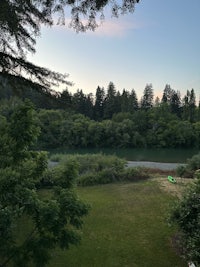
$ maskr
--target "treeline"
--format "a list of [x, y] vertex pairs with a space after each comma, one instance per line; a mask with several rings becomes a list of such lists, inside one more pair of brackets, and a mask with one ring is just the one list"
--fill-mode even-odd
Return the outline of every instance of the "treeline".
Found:
[[196, 100], [194, 89], [187, 91], [185, 96], [181, 98], [180, 92], [171, 88], [169, 84], [166, 85], [163, 91], [162, 97], [160, 100], [157, 96], [154, 100], [154, 93], [152, 84], [147, 84], [144, 90], [143, 95], [139, 101], [134, 88], [130, 92], [125, 89], [121, 93], [117, 91], [113, 82], [110, 82], [106, 90], [102, 87], [97, 87], [95, 95], [91, 94], [86, 94], [81, 90], [77, 90], [75, 94], [70, 93], [67, 89], [62, 92], [57, 92], [53, 90], [49, 90], [45, 89], [40, 86], [37, 87], [36, 84], [32, 83], [27, 84], [27, 81], [22, 81], [16, 77], [3, 75], [1, 73], [0, 80], [0, 99], [9, 99], [10, 97], [17, 96], [21, 98], [28, 98], [34, 103], [37, 108], [44, 109], [59, 109], [85, 115], [91, 119], [97, 121], [101, 121], [107, 119], [112, 119], [113, 115], [122, 112], [134, 113], [135, 111], [142, 110], [147, 110], [153, 107], [157, 107], [163, 104], [168, 104], [170, 112], [176, 115], [183, 120], [188, 120], [191, 122], [199, 121], [199, 115], [196, 110], [199, 105]]
[[73, 95], [66, 90], [61, 93], [57, 93], [46, 91], [42, 91], [41, 88], [28, 90], [25, 84], [20, 91], [16, 85], [16, 87], [9, 85], [10, 79], [5, 80], [0, 80], [1, 91], [0, 89], [1, 111], [3, 108], [5, 100], [17, 95], [21, 98], [29, 98], [35, 105], [37, 110], [41, 132], [38, 142], [38, 147], [45, 149], [64, 147], [69, 148], [121, 148], [178, 148], [200, 148], [200, 106], [196, 104], [196, 98], [194, 90], [188, 91], [182, 99], [179, 92], [171, 89], [170, 85], [166, 85], [163, 91], [162, 98], [154, 100], [153, 86], [147, 83], [142, 97], [139, 102], [135, 90], [129, 92], [124, 89], [122, 93], [116, 90], [114, 85], [111, 81], [105, 93], [104, 88], [98, 87], [94, 98], [91, 94], [85, 95], [82, 90], [79, 90]]
[[59, 110], [40, 110], [38, 114], [41, 130], [41, 134], [38, 141], [39, 147], [46, 148], [56, 148], [60, 147], [77, 148], [87, 148], [91, 147], [100, 148], [134, 148], [138, 147], [145, 148], [200, 148], [200, 121], [191, 122], [188, 120], [183, 120], [171, 112], [168, 104], [163, 104], [157, 107], [154, 107], [148, 110], [139, 110], [133, 113], [118, 113], [113, 115], [112, 119], [98, 121], [92, 120], [81, 114], [71, 114], [67, 112]]

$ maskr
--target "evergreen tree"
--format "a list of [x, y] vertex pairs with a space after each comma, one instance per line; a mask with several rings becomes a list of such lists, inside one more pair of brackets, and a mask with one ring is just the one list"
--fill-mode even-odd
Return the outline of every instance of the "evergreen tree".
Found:
[[173, 93], [173, 90], [169, 84], [166, 84], [165, 88], [164, 89], [162, 98], [161, 102], [164, 103], [165, 103], [169, 104]]
[[181, 106], [180, 93], [178, 90], [177, 92], [173, 90], [172, 93], [170, 101], [170, 106], [171, 112], [175, 114], [179, 117], [180, 117], [181, 113], [181, 108], [180, 110]]
[[123, 88], [122, 96], [121, 94], [120, 100], [121, 112], [130, 112], [130, 104], [129, 106], [130, 100], [130, 96], [129, 92], [124, 89]]
[[147, 110], [153, 107], [153, 98], [154, 96], [153, 92], [153, 88], [152, 84], [147, 84], [144, 90], [143, 96], [141, 100], [141, 108], [145, 110]]
[[94, 109], [94, 116], [95, 120], [99, 120], [103, 119], [104, 109], [105, 93], [105, 91], [103, 87], [101, 88], [98, 86], [96, 90], [95, 100]]
[[76, 94], [75, 92], [72, 98], [73, 110], [74, 108], [75, 112], [83, 114], [85, 113], [85, 109], [86, 97], [82, 90], [82, 88], [80, 91], [78, 88]]
[[61, 92], [63, 93], [61, 93], [59, 98], [60, 102], [60, 107], [62, 107], [64, 109], [71, 109], [72, 107], [72, 94], [67, 90], [69, 89], [66, 89]]
[[188, 89], [187, 92], [183, 99], [182, 115], [183, 120], [189, 120], [189, 105], [190, 93]]
[[136, 93], [134, 89], [132, 89], [130, 95], [129, 99], [130, 101], [130, 112], [135, 111], [137, 111], [139, 108], [138, 99]]
[[159, 107], [160, 105], [160, 98], [157, 96], [155, 100], [155, 107]]
[[119, 106], [118, 108], [117, 101], [117, 94], [114, 83], [112, 82], [110, 82], [108, 86], [107, 92], [104, 103], [105, 103], [104, 108], [104, 117], [105, 119], [109, 119], [112, 118], [113, 114], [116, 113], [117, 113]]
[[196, 105], [196, 98], [195, 93], [193, 88], [190, 93], [190, 97], [189, 101], [188, 105], [189, 103], [189, 118], [190, 122], [193, 122], [191, 123], [195, 122], [196, 118], [195, 119], [196, 115], [195, 117]]
[[90, 118], [91, 119], [95, 118], [94, 117], [94, 113], [93, 102], [94, 101], [93, 98], [93, 94], [91, 93], [86, 96], [85, 105], [85, 111], [84, 115]]

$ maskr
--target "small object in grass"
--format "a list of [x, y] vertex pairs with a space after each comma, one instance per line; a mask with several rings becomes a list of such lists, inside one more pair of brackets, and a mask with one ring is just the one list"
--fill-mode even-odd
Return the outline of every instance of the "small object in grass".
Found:
[[169, 182], [174, 183], [176, 183], [176, 179], [171, 176], [168, 176], [168, 178]]

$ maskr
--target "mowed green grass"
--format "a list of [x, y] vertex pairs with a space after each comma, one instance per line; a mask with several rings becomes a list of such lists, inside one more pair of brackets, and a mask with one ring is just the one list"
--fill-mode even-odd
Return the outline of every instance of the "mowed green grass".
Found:
[[174, 231], [167, 223], [167, 216], [169, 209], [175, 199], [165, 192], [161, 191], [156, 181], [149, 181], [134, 183], [121, 183], [78, 188], [78, 193], [81, 198], [92, 206], [89, 215], [85, 218], [82, 233], [82, 240], [80, 245], [76, 247], [72, 246], [70, 249], [65, 251], [59, 250], [54, 251], [52, 259], [48, 267], [145, 267], [183, 267], [188, 266], [176, 254], [171, 244], [171, 237]]

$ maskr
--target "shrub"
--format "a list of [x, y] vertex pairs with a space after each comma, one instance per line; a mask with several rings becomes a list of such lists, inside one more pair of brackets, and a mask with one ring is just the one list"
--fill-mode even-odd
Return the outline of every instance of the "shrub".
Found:
[[52, 174], [52, 177], [54, 185], [58, 185], [64, 188], [73, 186], [77, 181], [78, 173], [78, 164], [76, 160], [71, 159], [64, 163], [63, 165], [63, 163], [59, 165], [58, 165], [51, 170]]
[[[59, 185], [63, 186], [67, 181], [71, 175], [77, 175], [77, 184], [83, 186], [88, 186], [100, 184], [104, 184], [111, 183], [119, 181], [137, 181], [141, 180], [148, 179], [150, 176], [147, 169], [141, 167], [133, 168], [125, 168], [125, 160], [121, 159], [116, 156], [111, 155], [95, 154], [88, 154], [82, 155], [79, 154], [75, 155], [67, 155], [63, 156], [62, 160], [59, 165], [52, 169], [52, 173], [54, 185]], [[75, 169], [78, 171], [78, 175], [74, 173], [72, 166], [74, 164], [76, 165]], [[69, 170], [73, 173], [69, 175]]]
[[136, 181], [148, 179], [150, 176], [148, 172], [145, 168], [141, 167], [134, 167], [136, 168], [131, 168], [125, 169], [124, 173], [123, 174], [123, 180], [132, 181]]
[[92, 172], [81, 175], [78, 179], [78, 185], [85, 186], [95, 185], [100, 184], [104, 184], [116, 182], [121, 180], [121, 172], [117, 172], [117, 171], [111, 168], [106, 168], [96, 173]]
[[200, 170], [200, 153], [196, 155], [195, 155], [190, 159], [187, 160], [187, 164], [184, 166], [179, 166], [176, 170], [178, 176], [188, 178], [194, 178], [195, 174], [195, 170], [196, 172], [199, 168]]
[[49, 159], [51, 160], [49, 161], [58, 162], [59, 162], [63, 159], [64, 155], [56, 153], [57, 154], [52, 154]]
[[176, 207], [172, 210], [171, 217], [171, 221], [177, 225], [181, 234], [180, 247], [184, 249], [182, 249], [184, 258], [185, 258], [189, 261], [193, 261], [196, 266], [200, 266], [200, 220], [199, 222], [200, 214], [200, 181], [198, 178], [197, 181], [189, 187], [183, 196], [182, 199], [178, 202]]
[[189, 159], [187, 163], [188, 167], [191, 171], [195, 171], [199, 169], [200, 169], [200, 153], [196, 155], [195, 155], [190, 159]]

